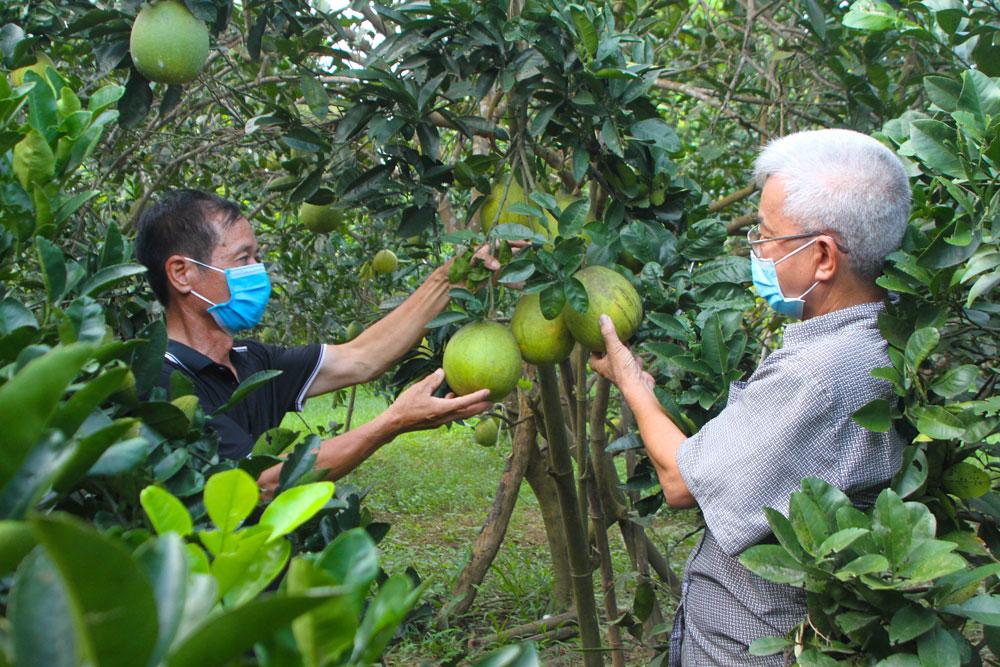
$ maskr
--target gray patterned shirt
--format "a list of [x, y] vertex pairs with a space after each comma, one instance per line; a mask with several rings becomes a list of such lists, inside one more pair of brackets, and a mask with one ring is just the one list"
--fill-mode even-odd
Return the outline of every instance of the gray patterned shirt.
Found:
[[680, 473], [702, 511], [707, 528], [701, 542], [689, 557], [671, 645], [671, 665], [783, 665], [783, 656], [752, 657], [747, 650], [754, 638], [785, 635], [805, 617], [805, 596], [803, 590], [769, 582], [749, 572], [736, 559], [743, 550], [772, 536], [762, 508], [772, 507], [787, 515], [790, 496], [807, 476], [819, 477], [843, 490], [858, 507], [868, 507], [900, 466], [903, 442], [896, 432], [872, 433], [852, 421], [852, 413], [873, 399], [893, 399], [891, 385], [870, 375], [871, 369], [888, 366], [887, 344], [877, 328], [877, 318], [885, 305], [867, 302], [785, 327], [783, 346], [765, 359], [747, 381], [732, 383], [726, 408], [680, 447], [676, 456]]

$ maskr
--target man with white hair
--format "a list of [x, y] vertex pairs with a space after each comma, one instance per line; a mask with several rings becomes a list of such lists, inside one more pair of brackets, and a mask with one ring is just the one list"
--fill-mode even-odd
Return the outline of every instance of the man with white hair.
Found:
[[616, 383], [634, 415], [668, 503], [674, 507], [701, 507], [706, 525], [704, 536], [687, 561], [681, 601], [671, 639], [670, 665], [784, 665], [784, 656], [751, 656], [748, 645], [760, 637], [785, 635], [806, 616], [805, 593], [800, 589], [768, 582], [741, 566], [737, 556], [751, 545], [774, 539], [762, 509], [769, 506], [787, 514], [790, 496], [807, 476], [819, 477], [843, 490], [857, 507], [868, 508], [899, 468], [903, 443], [896, 432], [871, 433], [851, 420], [854, 412], [875, 398], [892, 399], [890, 385], [871, 376], [872, 369], [891, 365], [877, 323], [885, 294], [875, 283], [887, 255], [899, 247], [908, 220], [910, 201], [908, 178], [897, 156], [874, 139], [849, 130], [820, 130], [793, 134], [768, 144], [756, 161], [755, 175], [762, 189], [758, 222], [748, 233], [753, 282], [757, 295], [783, 316], [804, 321], [785, 326], [782, 347], [769, 355], [746, 381], [732, 383], [726, 408], [689, 438], [664, 413], [652, 390], [653, 380], [617, 337], [609, 318], [601, 317], [608, 353], [591, 359], [592, 368]]

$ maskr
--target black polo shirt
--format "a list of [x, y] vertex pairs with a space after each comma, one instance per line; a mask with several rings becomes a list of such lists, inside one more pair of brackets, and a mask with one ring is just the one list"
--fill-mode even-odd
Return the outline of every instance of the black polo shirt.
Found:
[[170, 339], [161, 372], [160, 385], [169, 388], [170, 375], [179, 369], [194, 382], [195, 391], [205, 412], [210, 413], [227, 402], [241, 381], [262, 370], [282, 370], [281, 374], [253, 391], [225, 413], [210, 420], [220, 436], [219, 456], [230, 458], [246, 458], [261, 434], [279, 425], [287, 412], [302, 410], [306, 395], [323, 362], [324, 345], [316, 344], [287, 348], [246, 340], [236, 340], [228, 356], [239, 377], [234, 377], [231, 370], [184, 344]]

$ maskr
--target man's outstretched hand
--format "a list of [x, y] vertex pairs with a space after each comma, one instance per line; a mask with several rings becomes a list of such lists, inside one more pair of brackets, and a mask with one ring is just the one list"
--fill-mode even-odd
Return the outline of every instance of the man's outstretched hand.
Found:
[[439, 369], [405, 390], [387, 410], [388, 415], [400, 433], [434, 428], [459, 419], [467, 418], [485, 411], [492, 407], [492, 403], [488, 400], [489, 390], [485, 389], [457, 398], [450, 392], [444, 399], [433, 396], [434, 391], [441, 385], [444, 379], [444, 371]]
[[606, 348], [605, 354], [600, 356], [596, 353], [592, 353], [589, 364], [593, 370], [609, 380], [623, 391], [643, 386], [651, 391], [655, 383], [654, 378], [642, 369], [642, 360], [633, 354], [630, 350], [618, 337], [613, 322], [609, 316], [602, 314], [599, 321]]

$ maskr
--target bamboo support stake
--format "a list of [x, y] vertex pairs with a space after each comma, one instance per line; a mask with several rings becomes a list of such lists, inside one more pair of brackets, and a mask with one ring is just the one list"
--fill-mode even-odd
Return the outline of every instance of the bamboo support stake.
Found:
[[574, 599], [579, 621], [584, 665], [588, 667], [598, 667], [603, 665], [601, 641], [595, 602], [587, 536], [580, 517], [573, 472], [572, 460], [564, 426], [564, 418], [560, 399], [559, 382], [553, 365], [538, 366], [538, 378], [540, 382], [543, 412], [547, 434], [551, 473], [556, 484], [567, 541], [567, 553], [573, 584]]

